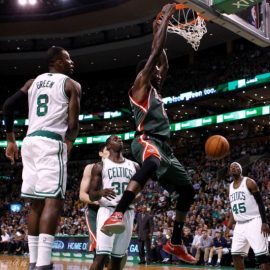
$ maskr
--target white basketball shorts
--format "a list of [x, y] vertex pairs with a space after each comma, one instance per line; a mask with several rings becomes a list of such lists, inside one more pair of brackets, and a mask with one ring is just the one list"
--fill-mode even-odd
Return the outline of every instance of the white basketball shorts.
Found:
[[261, 232], [261, 228], [262, 222], [260, 217], [258, 217], [244, 223], [240, 223], [238, 222], [236, 223], [233, 235], [231, 253], [233, 255], [237, 255], [246, 256], [248, 253], [250, 247], [252, 248], [255, 254], [255, 256], [259, 256], [261, 255], [268, 254], [268, 241], [266, 236], [265, 238]]
[[22, 153], [23, 171], [22, 175], [23, 181], [21, 192], [21, 196], [24, 197], [40, 199], [47, 198], [64, 198], [66, 189], [67, 173], [67, 149], [66, 144], [59, 140], [38, 136], [26, 136], [23, 141], [21, 153]]
[[105, 207], [100, 207], [98, 211], [97, 220], [97, 235], [96, 239], [97, 239], [96, 253], [97, 255], [101, 254], [105, 254], [120, 258], [125, 255], [129, 245], [132, 235], [133, 226], [134, 220], [134, 210], [128, 210], [125, 212], [123, 221], [124, 221], [126, 227], [124, 232], [120, 234], [115, 234], [110, 237], [106, 235], [102, 232], [100, 230], [104, 223], [111, 215], [114, 212], [115, 208]]

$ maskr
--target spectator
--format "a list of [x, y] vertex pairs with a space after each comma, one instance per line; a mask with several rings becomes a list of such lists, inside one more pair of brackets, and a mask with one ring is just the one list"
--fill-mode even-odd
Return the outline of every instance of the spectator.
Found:
[[3, 229], [2, 227], [1, 231], [1, 235], [0, 250], [2, 252], [5, 254], [9, 253], [8, 252], [8, 245], [10, 241], [10, 236], [7, 231], [7, 229]]
[[217, 253], [218, 257], [217, 261], [215, 266], [218, 267], [220, 266], [221, 260], [223, 255], [229, 253], [229, 251], [227, 247], [227, 242], [225, 238], [221, 236], [221, 231], [216, 231], [216, 235], [213, 239], [213, 245], [210, 251], [208, 262], [208, 265], [212, 265], [212, 261], [213, 255]]
[[166, 236], [162, 234], [162, 231], [159, 231], [155, 234], [157, 235], [153, 237], [153, 243], [151, 246], [151, 257], [153, 262], [157, 262], [159, 263], [165, 261], [163, 260], [168, 261], [169, 259], [169, 258], [168, 254], [164, 252], [162, 247], [165, 243], [166, 245], [167, 240]]
[[202, 234], [200, 238], [200, 242], [196, 252], [195, 258], [196, 258], [199, 263], [202, 252], [204, 254], [204, 258], [203, 265], [207, 265], [208, 260], [209, 256], [210, 248], [211, 248], [213, 244], [212, 239], [208, 234], [208, 231], [204, 229], [202, 230]]
[[[136, 218], [136, 230], [138, 234], [138, 240], [139, 254], [140, 260], [139, 264], [141, 264], [150, 263], [151, 261], [150, 252], [151, 254], [151, 241], [153, 233], [154, 226], [153, 223], [153, 217], [148, 213], [147, 212], [147, 208], [148, 207], [144, 206], [141, 209], [141, 213], [138, 214]], [[146, 250], [146, 257], [145, 254], [145, 248]]]
[[197, 249], [198, 249], [200, 245], [200, 241], [202, 234], [202, 228], [197, 228], [191, 247], [191, 253], [195, 258], [196, 252], [197, 254]]
[[194, 237], [193, 236], [191, 232], [191, 229], [188, 227], [184, 227], [183, 231], [183, 235], [182, 240], [184, 245], [187, 249], [190, 254], [191, 254], [191, 247], [193, 240]]

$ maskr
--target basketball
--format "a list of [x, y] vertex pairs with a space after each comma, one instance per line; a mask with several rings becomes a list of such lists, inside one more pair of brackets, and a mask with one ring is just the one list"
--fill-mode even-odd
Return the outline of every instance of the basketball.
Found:
[[208, 157], [212, 159], [217, 160], [224, 158], [229, 153], [230, 147], [229, 143], [226, 138], [220, 135], [214, 135], [210, 137], [209, 137], [206, 142], [205, 145], [205, 151]]

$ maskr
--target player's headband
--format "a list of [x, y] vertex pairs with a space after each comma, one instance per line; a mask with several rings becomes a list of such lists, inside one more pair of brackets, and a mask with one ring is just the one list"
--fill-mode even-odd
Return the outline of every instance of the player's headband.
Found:
[[240, 169], [241, 175], [242, 173], [242, 167], [238, 162], [234, 162], [230, 165], [237, 165]]

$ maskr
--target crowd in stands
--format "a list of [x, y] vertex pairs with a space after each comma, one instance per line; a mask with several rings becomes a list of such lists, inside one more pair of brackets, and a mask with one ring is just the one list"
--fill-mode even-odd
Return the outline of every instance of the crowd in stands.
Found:
[[[268, 149], [265, 142], [256, 141], [249, 143], [245, 141], [232, 149], [230, 157], [219, 161], [212, 161], [206, 158], [204, 153], [198, 149], [193, 151], [181, 160], [187, 169], [192, 179], [193, 185], [196, 192], [195, 200], [186, 218], [183, 241], [189, 252], [198, 257], [201, 264], [224, 263], [231, 263], [226, 261], [231, 242], [230, 235], [225, 235], [225, 230], [230, 208], [227, 192], [229, 178], [227, 174], [227, 169], [231, 160], [238, 160], [244, 157], [257, 155], [258, 159], [251, 165], [244, 169], [246, 175], [256, 180], [261, 189], [265, 204], [267, 208], [267, 214], [270, 222], [270, 183], [269, 179], [270, 173], [270, 158], [267, 157]], [[0, 219], [1, 233], [0, 252], [6, 253], [21, 254], [27, 253], [27, 235], [26, 218], [29, 207], [29, 202], [24, 203], [20, 198], [21, 172], [21, 165], [12, 168], [8, 179], [0, 180]], [[142, 206], [146, 206], [154, 219], [154, 231], [152, 243], [152, 260], [158, 262], [178, 261], [164, 252], [161, 247], [171, 236], [175, 214], [176, 194], [170, 194], [151, 179], [143, 190], [141, 199], [136, 205], [136, 211], [139, 212]], [[84, 212], [85, 205], [79, 201], [79, 186], [85, 162], [71, 162], [68, 171], [68, 184], [64, 207], [58, 229], [57, 234], [62, 235], [88, 235]], [[23, 203], [22, 211], [18, 213], [10, 211], [9, 206], [11, 202], [19, 202]], [[221, 262], [218, 257], [214, 262], [211, 258], [219, 252], [225, 256]], [[209, 247], [204, 248], [200, 242], [210, 242]], [[223, 252], [217, 251], [215, 246], [221, 244]], [[222, 178], [220, 179], [219, 170], [226, 170], [225, 174], [221, 174]], [[208, 240], [203, 241], [200, 235], [206, 235]], [[222, 237], [222, 244], [217, 241], [215, 237]], [[8, 169], [4, 165], [3, 172]]]
[[[242, 39], [233, 42], [233, 49], [231, 53], [227, 52], [225, 44], [196, 53], [192, 61], [186, 57], [179, 58], [170, 61], [170, 69], [162, 94], [164, 96], [176, 96], [182, 93], [196, 90], [196, 91], [230, 81], [245, 78], [251, 78], [258, 74], [269, 72], [270, 67], [269, 60], [270, 48], [261, 48]], [[74, 78], [80, 82], [82, 86], [82, 113], [93, 113], [105, 111], [118, 110], [122, 108], [129, 108], [129, 103], [127, 93], [131, 86], [135, 78], [135, 67], [99, 72], [88, 74], [75, 74]], [[28, 78], [22, 76], [14, 80], [13, 77], [9, 78], [3, 78], [2, 91], [0, 102], [1, 105], [8, 96], [22, 86]], [[102, 103], [100, 98], [102, 96]]]
[[[201, 90], [208, 87], [212, 87], [230, 81], [245, 78], [251, 78], [258, 74], [269, 72], [270, 68], [268, 59], [270, 52], [270, 48], [260, 48], [243, 40], [234, 42], [234, 50], [228, 56], [225, 46], [213, 48], [206, 51], [202, 51], [195, 55], [193, 63], [189, 63], [189, 60], [184, 57], [170, 61], [170, 70], [162, 92], [162, 96], [176, 96], [184, 92]], [[81, 82], [83, 91], [82, 96], [83, 104], [82, 106], [83, 112], [97, 112], [123, 108], [129, 108], [129, 103], [127, 93], [131, 86], [135, 78], [135, 68], [116, 70], [118, 71], [104, 71], [104, 73], [93, 74], [90, 79], [84, 75], [77, 76], [76, 79]], [[106, 74], [106, 80], [104, 80], [104, 74]], [[100, 102], [100, 96], [102, 96], [102, 102]]]

